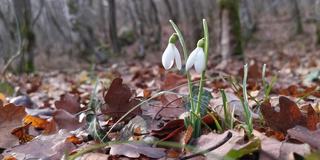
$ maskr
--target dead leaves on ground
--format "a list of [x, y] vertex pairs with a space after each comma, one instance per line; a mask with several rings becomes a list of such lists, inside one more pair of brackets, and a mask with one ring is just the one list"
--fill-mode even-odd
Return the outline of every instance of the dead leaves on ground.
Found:
[[[128, 86], [122, 83], [122, 79], [121, 78], [117, 78], [112, 81], [112, 82], [106, 94], [104, 94], [104, 99], [107, 105], [102, 111], [105, 114], [111, 116], [116, 119], [118, 119], [138, 104], [139, 104], [139, 101], [133, 98], [132, 99], [133, 93]], [[141, 110], [142, 109], [138, 108], [129, 114], [129, 115], [133, 116], [134, 115], [141, 114]]]
[[265, 121], [267, 125], [271, 127], [272, 129], [286, 133], [288, 129], [295, 127], [297, 125], [305, 126], [306, 127], [310, 130], [314, 130], [317, 128], [317, 124], [320, 120], [319, 116], [310, 105], [308, 106], [307, 115], [303, 115], [296, 103], [291, 100], [288, 98], [281, 96], [279, 99], [279, 103], [280, 111], [278, 112], [273, 109], [270, 102], [264, 102], [261, 106], [261, 111], [263, 115]]
[[17, 144], [18, 143], [18, 139], [13, 135], [9, 132], [16, 128], [21, 126], [23, 117], [26, 115], [25, 108], [20, 106], [16, 106], [13, 104], [9, 103], [4, 106], [0, 107], [0, 148], [6, 148], [11, 147]]
[[158, 148], [150, 147], [149, 145], [141, 143], [126, 143], [122, 144], [119, 144], [111, 145], [110, 155], [122, 155], [131, 158], [139, 158], [140, 156], [140, 154], [142, 154], [148, 157], [157, 159], [160, 158], [164, 157], [166, 155], [165, 151], [166, 150], [162, 148]]

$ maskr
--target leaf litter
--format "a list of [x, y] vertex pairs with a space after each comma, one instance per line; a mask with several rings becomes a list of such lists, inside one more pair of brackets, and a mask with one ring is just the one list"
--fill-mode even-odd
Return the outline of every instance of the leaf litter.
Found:
[[[254, 140], [248, 140], [241, 128], [243, 117], [242, 102], [238, 92], [233, 91], [230, 83], [224, 80], [208, 79], [206, 85], [206, 93], [208, 98], [203, 105], [203, 115], [202, 136], [197, 139], [192, 138], [191, 133], [193, 128], [185, 127], [182, 114], [186, 113], [188, 105], [185, 100], [187, 92], [186, 79], [179, 73], [165, 72], [158, 66], [153, 67], [149, 64], [132, 63], [128, 65], [118, 65], [120, 72], [111, 69], [97, 75], [99, 80], [92, 79], [82, 72], [71, 75], [66, 75], [62, 73], [30, 75], [20, 82], [13, 78], [11, 85], [21, 86], [22, 96], [11, 97], [14, 91], [7, 87], [1, 91], [0, 124], [0, 148], [4, 149], [2, 156], [12, 156], [17, 159], [30, 158], [48, 158], [59, 159], [78, 154], [79, 159], [138, 158], [152, 158], [156, 159], [173, 157], [182, 159], [190, 157], [206, 159], [237, 158], [252, 157], [259, 155], [261, 159], [293, 159], [294, 155], [307, 156], [313, 149], [319, 149], [319, 109], [317, 78], [313, 72], [304, 79], [299, 77], [304, 82], [284, 81], [280, 79], [271, 91], [270, 99], [264, 101], [263, 88], [261, 84], [261, 63], [256, 62], [249, 66], [248, 89], [252, 96], [248, 98], [254, 120]], [[222, 88], [226, 90], [229, 109], [234, 111], [235, 117], [235, 128], [230, 130], [219, 130], [216, 122], [223, 123], [222, 97], [218, 91]], [[91, 128], [102, 133], [112, 144], [90, 150], [90, 148], [100, 144], [91, 134], [98, 133], [88, 131], [87, 119], [79, 123], [80, 114], [89, 115], [95, 115], [95, 127]], [[225, 75], [241, 76], [242, 71], [228, 70], [240, 64], [235, 63], [221, 71]], [[152, 98], [147, 102], [137, 107], [143, 101], [155, 95], [162, 90], [166, 91], [171, 89], [178, 94], [164, 94], [159, 97]], [[90, 109], [90, 98], [93, 93], [95, 82], [97, 86], [94, 113]], [[114, 123], [132, 109], [124, 121], [116, 124]], [[105, 135], [113, 125], [118, 125], [108, 135]], [[270, 79], [271, 71], [267, 71], [266, 77]], [[192, 75], [193, 82], [198, 79], [197, 75]], [[83, 150], [87, 149], [91, 151], [80, 154]], [[282, 134], [282, 138], [273, 138]], [[78, 78], [72, 80], [72, 76]], [[212, 73], [217, 71], [207, 71]], [[227, 136], [232, 133], [231, 137]]]

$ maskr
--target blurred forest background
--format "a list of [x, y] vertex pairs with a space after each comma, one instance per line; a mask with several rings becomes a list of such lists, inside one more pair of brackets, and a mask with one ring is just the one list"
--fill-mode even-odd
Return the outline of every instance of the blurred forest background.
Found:
[[[314, 0], [0, 0], [0, 68], [7, 68], [13, 71], [22, 72], [31, 72], [36, 70], [80, 68], [93, 63], [102, 64], [107, 64], [111, 59], [124, 56], [129, 60], [133, 58], [142, 59], [150, 57], [156, 61], [161, 58], [153, 58], [160, 55], [166, 46], [168, 38], [173, 32], [168, 19], [174, 20], [183, 31], [190, 51], [202, 34], [202, 18], [207, 19], [210, 29], [210, 55], [221, 59], [226, 59], [234, 54], [240, 55], [258, 48], [260, 53], [267, 53], [258, 47], [264, 46], [270, 48], [281, 46], [302, 35], [305, 43], [310, 46], [316, 47], [319, 41], [320, 29], [320, 0]], [[9, 61], [13, 61], [12, 65], [5, 66]]]

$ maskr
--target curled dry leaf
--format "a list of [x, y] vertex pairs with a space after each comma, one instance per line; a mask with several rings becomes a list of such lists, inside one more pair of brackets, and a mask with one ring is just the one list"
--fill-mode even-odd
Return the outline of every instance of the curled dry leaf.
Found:
[[35, 137], [31, 135], [29, 135], [29, 128], [31, 124], [31, 123], [28, 124], [21, 127], [15, 128], [15, 129], [11, 131], [11, 134], [15, 136], [19, 139], [19, 143], [22, 144], [24, 144], [30, 141]]
[[82, 143], [82, 139], [81, 141], [78, 137], [74, 136], [76, 135], [72, 135], [68, 137], [67, 136], [66, 141], [70, 142], [74, 144], [81, 144]]
[[139, 158], [140, 156], [140, 154], [142, 154], [148, 157], [152, 158], [156, 158], [156, 159], [164, 157], [166, 155], [165, 150], [166, 149], [160, 148], [155, 148], [151, 147], [146, 144], [142, 143], [127, 143], [123, 144], [119, 144], [111, 145], [110, 155], [122, 155], [131, 158]]
[[16, 106], [13, 104], [9, 103], [4, 106], [0, 107], [0, 148], [5, 148], [13, 146], [17, 144], [18, 144], [18, 139], [9, 132], [20, 126], [23, 118], [26, 115], [25, 108], [20, 106]]
[[[104, 96], [104, 99], [107, 104], [106, 108], [103, 108], [102, 111], [103, 113], [113, 117], [113, 118], [117, 119], [124, 115], [125, 114], [131, 109], [136, 106], [140, 102], [137, 100], [132, 98], [133, 93], [127, 85], [123, 84], [122, 85], [122, 80], [121, 78], [117, 78], [112, 81], [112, 82], [107, 92]], [[131, 116], [139, 114], [142, 112], [140, 108], [138, 108], [129, 114]]]
[[262, 103], [261, 107], [261, 111], [264, 118], [268, 126], [270, 126], [272, 129], [286, 133], [288, 129], [292, 128], [297, 125], [301, 125], [307, 127], [308, 127], [308, 129], [312, 130], [316, 129], [317, 124], [320, 120], [317, 114], [310, 105], [308, 111], [308, 116], [304, 116], [299, 109], [296, 103], [285, 97], [282, 96], [279, 98], [280, 112], [275, 111], [272, 107], [270, 102], [266, 102]]
[[43, 130], [43, 133], [46, 134], [50, 134], [56, 132], [56, 125], [54, 121], [52, 120], [47, 120], [37, 117], [29, 115], [28, 115], [23, 118], [23, 121], [25, 125], [28, 124], [32, 124], [30, 125], [34, 127], [34, 128]]
[[170, 121], [164, 125], [164, 126], [157, 130], [153, 130], [151, 131], [151, 135], [159, 138], [162, 138], [162, 140], [166, 140], [171, 138], [180, 133], [184, 128], [184, 120], [182, 119], [176, 119], [178, 120], [174, 120]]
[[39, 118], [34, 116], [28, 115], [26, 115], [23, 119], [24, 124], [30, 124], [34, 127], [38, 129], [45, 129], [48, 124], [48, 122], [44, 119]]

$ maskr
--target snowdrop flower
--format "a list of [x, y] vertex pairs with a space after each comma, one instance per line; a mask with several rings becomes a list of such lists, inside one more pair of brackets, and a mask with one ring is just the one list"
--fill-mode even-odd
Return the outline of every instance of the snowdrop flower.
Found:
[[194, 49], [191, 53], [187, 60], [186, 64], [186, 68], [187, 72], [193, 65], [197, 73], [201, 73], [205, 70], [206, 64], [205, 60], [206, 62], [205, 54], [203, 48], [203, 39], [202, 39], [198, 41], [197, 48]]
[[170, 37], [168, 45], [164, 52], [162, 56], [162, 63], [165, 69], [167, 70], [171, 68], [175, 62], [176, 65], [179, 70], [180, 70], [182, 65], [181, 63], [181, 59], [180, 54], [174, 43], [175, 43], [176, 39], [177, 39], [177, 35], [175, 33]]

